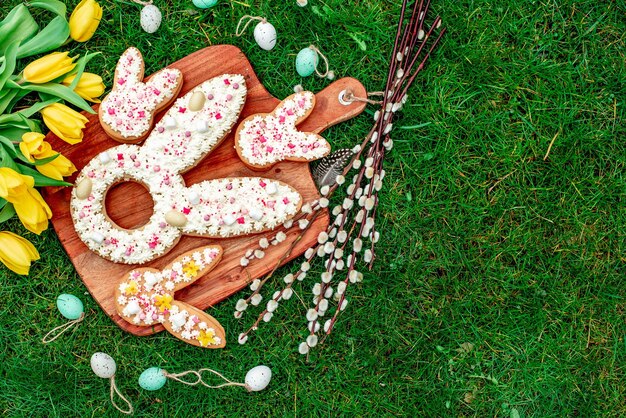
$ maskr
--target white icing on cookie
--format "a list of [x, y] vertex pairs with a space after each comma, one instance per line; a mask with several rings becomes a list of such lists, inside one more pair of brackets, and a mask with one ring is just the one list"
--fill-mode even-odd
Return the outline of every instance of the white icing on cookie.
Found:
[[[77, 186], [85, 177], [92, 181], [91, 194], [80, 200], [75, 188], [72, 193], [71, 213], [78, 236], [93, 251], [105, 258], [118, 263], [137, 264], [145, 263], [168, 252], [183, 234], [222, 238], [263, 231], [276, 227], [296, 214], [301, 204], [301, 196], [296, 190], [279, 181], [255, 177], [245, 178], [231, 178], [206, 181], [187, 187], [181, 174], [192, 167], [214, 148], [230, 131], [236, 122], [246, 96], [245, 79], [240, 75], [222, 75], [205, 82], [177, 100], [151, 133], [143, 146], [122, 145], [109, 149], [93, 159], [83, 168], [76, 181]], [[154, 202], [153, 214], [147, 224], [138, 229], [128, 230], [118, 227], [106, 216], [104, 204], [106, 192], [114, 184], [131, 180], [141, 183], [147, 188]], [[189, 99], [199, 91], [207, 97], [201, 109], [195, 112], [188, 109]], [[170, 119], [174, 121], [175, 127], [167, 128]]]
[[149, 130], [151, 126], [154, 112], [172, 99], [180, 89], [182, 82], [182, 76], [180, 71], [176, 69], [164, 69], [154, 74], [146, 84], [142, 83], [144, 71], [143, 59], [139, 50], [131, 47], [125, 51], [118, 61], [115, 78], [112, 91], [102, 101], [99, 113], [101, 122], [109, 129], [123, 138], [130, 138], [143, 137]]
[[318, 159], [330, 153], [330, 146], [324, 138], [316, 134], [298, 131], [296, 126], [315, 105], [315, 97], [312, 92], [304, 91], [293, 95], [284, 100], [271, 114], [260, 114], [249, 117], [243, 121], [238, 129], [236, 140], [238, 153], [244, 162], [252, 166], [265, 167], [286, 159], [295, 159], [301, 161], [310, 161]]

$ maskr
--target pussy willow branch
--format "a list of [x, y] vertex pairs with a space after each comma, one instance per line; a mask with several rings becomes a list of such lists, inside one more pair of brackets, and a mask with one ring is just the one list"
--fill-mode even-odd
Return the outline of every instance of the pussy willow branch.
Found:
[[[318, 235], [318, 242], [305, 253], [305, 261], [298, 272], [285, 276], [286, 287], [276, 293], [252, 326], [239, 337], [245, 341], [249, 332], [255, 329], [262, 320], [270, 320], [281, 299], [290, 297], [292, 284], [303, 279], [310, 267], [310, 263], [316, 255], [325, 259], [325, 269], [320, 281], [314, 285], [314, 307], [307, 312], [307, 320], [309, 324], [309, 338], [300, 345], [299, 351], [308, 356], [309, 347], [313, 347], [318, 343], [317, 332], [321, 327], [319, 320], [329, 308], [328, 298], [333, 295], [337, 303], [333, 316], [325, 322], [322, 343], [332, 331], [340, 312], [345, 308], [347, 288], [350, 284], [360, 281], [362, 274], [356, 270], [357, 257], [361, 255], [367, 267], [371, 269], [375, 258], [375, 245], [379, 237], [375, 220], [384, 173], [383, 164], [385, 153], [390, 151], [393, 145], [390, 135], [395, 113], [401, 109], [407, 99], [407, 92], [416, 77], [422, 70], [441, 39], [445, 29], [441, 30], [431, 43], [434, 32], [441, 27], [441, 19], [437, 16], [430, 27], [425, 31], [425, 20], [430, 7], [431, 0], [414, 1], [407, 19], [408, 0], [403, 0], [398, 26], [380, 110], [376, 112], [374, 125], [360, 145], [353, 150], [354, 154], [334, 184], [321, 190], [323, 196], [313, 215], [303, 217], [309, 221], [274, 269], [261, 281], [256, 281], [253, 293], [245, 302], [249, 302], [259, 293], [260, 289], [275, 272], [279, 265], [292, 251], [299, 239], [308, 229], [319, 212], [329, 204], [328, 200], [345, 181], [345, 177], [351, 169], [359, 169], [348, 186], [343, 204], [335, 207], [332, 212], [333, 217], [325, 232]], [[333, 276], [344, 268], [335, 294], [332, 288]], [[344, 262], [349, 242], [352, 247], [346, 263]], [[363, 251], [364, 241], [370, 239], [369, 249]], [[360, 159], [365, 155], [364, 164]]]

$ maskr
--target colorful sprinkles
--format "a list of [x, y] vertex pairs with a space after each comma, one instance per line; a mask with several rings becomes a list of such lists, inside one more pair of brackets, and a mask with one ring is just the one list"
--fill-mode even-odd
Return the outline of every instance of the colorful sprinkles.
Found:
[[271, 114], [254, 115], [243, 121], [238, 129], [236, 138], [237, 150], [241, 158], [246, 164], [256, 167], [266, 167], [287, 159], [302, 161], [312, 161], [327, 155], [330, 151], [330, 146], [324, 138], [316, 134], [298, 131], [296, 125], [306, 118], [315, 105], [315, 97], [312, 92], [304, 91], [293, 95], [284, 100]]

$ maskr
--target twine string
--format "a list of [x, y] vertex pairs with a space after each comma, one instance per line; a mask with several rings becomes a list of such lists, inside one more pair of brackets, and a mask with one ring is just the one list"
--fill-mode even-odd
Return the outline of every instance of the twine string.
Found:
[[[377, 105], [382, 104], [382, 101], [369, 99], [367, 96], [366, 98], [355, 96], [351, 90], [346, 90], [343, 96], [343, 100], [349, 103], [356, 102], [362, 102]], [[367, 94], [369, 96], [381, 96], [385, 94], [382, 92], [372, 92]]]
[[[163, 371], [164, 376], [171, 379], [190, 386], [194, 386], [200, 384], [206, 387], [213, 389], [229, 386], [239, 386], [244, 387], [248, 390], [250, 390], [246, 384], [242, 383], [234, 382], [230, 380], [218, 372], [214, 370], [207, 368], [203, 368], [196, 371], [192, 370], [186, 371], [179, 373], [171, 374], [166, 371]], [[223, 379], [226, 383], [218, 385], [210, 385], [205, 382], [202, 378], [202, 373], [206, 371], [214, 374]], [[193, 375], [197, 379], [194, 381], [190, 381], [182, 379], [181, 378], [188, 375]]]
[[[258, 21], [266, 24], [267, 20], [265, 18], [258, 16], [245, 15], [240, 18], [240, 19], [236, 28], [236, 30], [235, 35], [238, 37], [242, 36], [249, 24], [254, 21]], [[246, 21], [244, 26], [240, 29], [241, 24], [245, 21], [244, 20]]]
[[[50, 331], [43, 337], [42, 341], [44, 344], [51, 343], [59, 337], [73, 326], [83, 321], [85, 316], [84, 312], [76, 319], [56, 327]], [[53, 338], [49, 339], [47, 338], [52, 334], [59, 331]]]
[[[115, 383], [115, 374], [110, 379], [111, 386], [110, 393], [110, 398], [113, 405], [117, 410], [124, 414], [132, 415], [134, 411], [133, 407], [129, 400], [121, 394]], [[119, 407], [115, 402], [114, 398], [114, 394], [116, 394], [128, 405], [128, 410], [124, 410]]]
[[145, 6], [151, 5], [153, 4], [153, 0], [144, 1], [140, 0], [130, 0], [133, 2], [140, 5]]
[[319, 72], [316, 65], [315, 69], [315, 72], [319, 77], [324, 78], [328, 76], [330, 70], [329, 69], [329, 62], [328, 60], [322, 52], [314, 45], [310, 45], [309, 48], [316, 52], [323, 60], [325, 65], [326, 69], [324, 73]]

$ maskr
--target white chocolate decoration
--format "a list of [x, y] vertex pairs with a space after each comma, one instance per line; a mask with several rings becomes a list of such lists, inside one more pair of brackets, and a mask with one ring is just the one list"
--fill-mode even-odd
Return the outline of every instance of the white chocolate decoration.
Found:
[[330, 151], [330, 146], [324, 138], [317, 134], [298, 131], [296, 125], [306, 118], [315, 105], [315, 96], [312, 92], [304, 91], [293, 95], [282, 101], [272, 113], [252, 115], [244, 120], [238, 128], [236, 138], [236, 149], [243, 162], [254, 167], [265, 168], [283, 160], [312, 161], [327, 155]]
[[[275, 228], [294, 216], [299, 210], [302, 198], [295, 189], [276, 180], [257, 177], [228, 178], [205, 181], [187, 187], [181, 174], [191, 168], [220, 143], [235, 124], [246, 97], [244, 76], [225, 74], [206, 81], [175, 101], [163, 119], [158, 122], [143, 146], [122, 144], [110, 149], [90, 161], [77, 176], [76, 185], [88, 178], [93, 183], [89, 197], [81, 200], [74, 187], [70, 204], [72, 217], [78, 236], [92, 251], [113, 262], [131, 264], [142, 264], [166, 254], [182, 235], [222, 238], [260, 232]], [[137, 181], [147, 188], [154, 202], [153, 213], [147, 224], [138, 229], [128, 230], [115, 225], [105, 214], [105, 196], [110, 186], [123, 181]], [[199, 91], [207, 98], [201, 110], [194, 112], [187, 110], [190, 98]], [[175, 129], [164, 129], [170, 117], [177, 124]], [[193, 129], [203, 123], [207, 130]], [[102, 155], [108, 155], [110, 161], [103, 161]]]
[[182, 85], [182, 75], [179, 70], [166, 68], [154, 74], [147, 82], [143, 83], [144, 69], [143, 57], [138, 49], [131, 47], [124, 52], [117, 63], [115, 77], [112, 90], [102, 101], [99, 112], [100, 121], [111, 131], [122, 138], [144, 138], [152, 125], [154, 112], [163, 107], [172, 100], [179, 91]]
[[198, 111], [202, 109], [206, 100], [206, 96], [200, 91], [195, 91], [197, 92], [194, 92], [189, 101], [189, 110], [194, 111]]
[[92, 185], [92, 181], [88, 178], [84, 178], [80, 183], [76, 184], [76, 197], [81, 200], [87, 199], [91, 193]]

